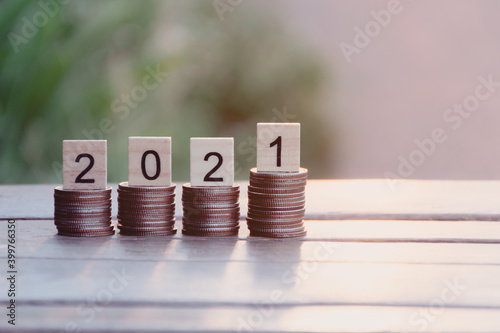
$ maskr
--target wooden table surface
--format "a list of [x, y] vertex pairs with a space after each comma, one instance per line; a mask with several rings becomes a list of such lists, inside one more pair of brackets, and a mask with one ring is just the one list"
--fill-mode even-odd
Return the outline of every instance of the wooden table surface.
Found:
[[[0, 186], [0, 242], [2, 262], [0, 284], [0, 300], [3, 310], [0, 322], [0, 332], [102, 332], [106, 331], [127, 332], [494, 332], [500, 332], [500, 181], [448, 181], [316, 180], [307, 184], [306, 238], [285, 240], [250, 237], [243, 216], [239, 237], [215, 238], [186, 236], [154, 237], [120, 236], [89, 238], [57, 237], [53, 219], [53, 185]], [[17, 293], [16, 327], [9, 325], [5, 316], [7, 303], [7, 219], [16, 219]], [[241, 215], [246, 215], [246, 184], [242, 182]], [[181, 185], [176, 196], [180, 199]]]

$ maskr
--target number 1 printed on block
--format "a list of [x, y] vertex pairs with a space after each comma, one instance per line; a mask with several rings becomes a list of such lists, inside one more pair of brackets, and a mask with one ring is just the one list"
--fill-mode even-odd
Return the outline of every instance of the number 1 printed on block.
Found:
[[77, 190], [106, 189], [107, 185], [107, 157], [106, 152], [107, 140], [63, 140], [63, 189], [68, 190]]
[[257, 171], [284, 172], [298, 172], [300, 169], [300, 123], [257, 123]]
[[128, 147], [129, 151], [129, 172], [128, 181], [131, 186], [171, 186], [171, 137], [129, 137]]
[[234, 182], [234, 138], [191, 138], [190, 145], [190, 162], [191, 186], [232, 186]]

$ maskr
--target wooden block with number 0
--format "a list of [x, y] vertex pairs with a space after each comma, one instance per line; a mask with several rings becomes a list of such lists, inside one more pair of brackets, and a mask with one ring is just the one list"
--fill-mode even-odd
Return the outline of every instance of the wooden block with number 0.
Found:
[[93, 190], [106, 189], [107, 185], [107, 154], [106, 150], [107, 144], [107, 140], [63, 140], [63, 189], [68, 190]]
[[234, 182], [234, 138], [191, 138], [190, 143], [190, 164], [191, 186], [232, 186]]
[[298, 172], [300, 168], [300, 123], [257, 123], [257, 171], [284, 172]]
[[128, 148], [129, 152], [129, 168], [128, 181], [130, 186], [167, 186], [171, 185], [171, 137], [129, 137]]

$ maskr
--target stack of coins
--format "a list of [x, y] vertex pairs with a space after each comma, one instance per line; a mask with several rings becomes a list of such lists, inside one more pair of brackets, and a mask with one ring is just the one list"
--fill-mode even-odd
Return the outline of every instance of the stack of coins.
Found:
[[226, 236], [237, 235], [239, 230], [239, 219], [240, 215], [239, 202], [239, 185], [214, 187], [194, 186], [188, 183], [183, 185], [183, 192], [182, 196], [183, 208], [183, 234], [199, 236]]
[[54, 197], [55, 206], [54, 217], [54, 221], [60, 235], [79, 237], [99, 236], [114, 235], [114, 227], [111, 220], [111, 193], [112, 189], [109, 187], [104, 190], [64, 190], [61, 185], [55, 188]]
[[305, 212], [305, 186], [307, 182], [307, 169], [301, 168], [299, 172], [258, 172], [256, 168], [250, 169], [250, 181], [248, 189], [248, 212], [247, 221], [251, 236], [257, 236], [277, 238], [288, 237], [300, 237], [306, 235], [303, 220]]
[[118, 226], [121, 235], [135, 235], [139, 236], [154, 235], [162, 236], [175, 234], [177, 230], [175, 227], [175, 184], [168, 186], [159, 186], [151, 187], [131, 186], [126, 182], [119, 183], [118, 194]]

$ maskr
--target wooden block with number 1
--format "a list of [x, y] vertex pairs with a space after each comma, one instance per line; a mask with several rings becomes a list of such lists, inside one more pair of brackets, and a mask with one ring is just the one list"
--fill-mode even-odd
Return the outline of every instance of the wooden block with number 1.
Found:
[[63, 189], [68, 190], [102, 190], [107, 188], [107, 154], [106, 150], [107, 144], [107, 140], [63, 140]]
[[233, 186], [234, 180], [234, 138], [191, 138], [190, 143], [190, 177], [192, 186]]
[[257, 123], [257, 171], [274, 172], [298, 172], [300, 169], [300, 123]]
[[129, 153], [129, 167], [128, 182], [130, 186], [171, 186], [171, 137], [129, 137], [128, 147]]

